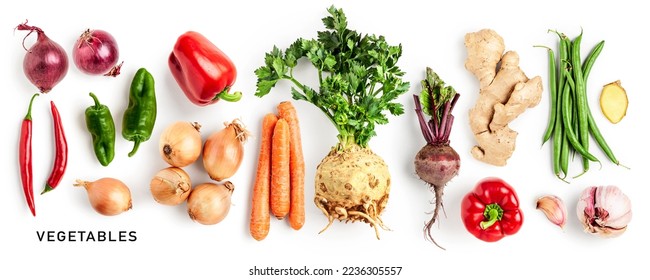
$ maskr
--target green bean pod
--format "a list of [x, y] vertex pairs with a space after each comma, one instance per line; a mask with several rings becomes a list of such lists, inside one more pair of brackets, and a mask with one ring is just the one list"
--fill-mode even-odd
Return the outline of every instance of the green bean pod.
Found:
[[560, 37], [560, 50], [559, 54], [560, 58], [560, 68], [558, 80], [557, 84], [558, 86], [558, 95], [563, 92], [566, 81], [566, 75], [569, 74], [561, 70], [570, 68], [569, 58], [569, 54], [571, 49], [571, 43], [569, 39], [563, 33]]
[[[560, 177], [560, 173], [562, 172], [566, 175], [566, 171], [561, 169], [561, 154], [563, 134], [562, 129], [562, 118], [563, 118], [562, 114], [558, 110], [555, 120], [553, 131], [553, 144], [552, 148], [553, 158], [553, 166], [554, 172], [559, 179]], [[557, 102], [560, 103], [559, 99]]]
[[588, 116], [588, 120], [589, 128], [595, 140], [599, 146], [607, 156], [610, 160], [612, 162], [617, 165], [621, 165], [619, 161], [615, 156], [612, 150], [607, 143], [604, 138], [596, 124], [591, 113], [589, 113]]
[[[570, 122], [570, 118], [562, 118], [564, 126], [564, 130], [566, 134], [569, 141], [573, 147], [576, 152], [577, 152], [585, 158], [591, 161], [599, 162], [599, 160], [585, 149], [579, 140], [578, 140]], [[568, 106], [569, 102], [570, 94], [570, 86], [565, 85], [563, 94], [562, 95], [562, 101], [563, 105], [562, 108], [562, 115], [567, 115], [571, 113], [571, 107]], [[567, 76], [567, 84], [573, 84], [572, 76]]]
[[[582, 31], [574, 40], [572, 43], [571, 56], [571, 60], [573, 75], [573, 79], [575, 83], [576, 102], [578, 113], [578, 135], [581, 145], [587, 152], [589, 148], [589, 140], [588, 111], [588, 106], [586, 94], [586, 84], [584, 78], [581, 62], [581, 55], [580, 50], [582, 35]], [[583, 158], [583, 171], [585, 172], [589, 170], [589, 160]]]
[[595, 61], [601, 52], [604, 46], [605, 41], [603, 40], [598, 43], [592, 50], [587, 57], [584, 64], [582, 68], [583, 70], [583, 78], [586, 82]]
[[132, 150], [128, 155], [130, 157], [136, 153], [140, 144], [148, 140], [152, 133], [156, 118], [157, 112], [157, 107], [155, 91], [155, 85], [153, 77], [145, 68], [140, 68], [136, 73], [131, 83], [128, 108], [124, 112], [123, 118], [122, 135], [126, 140], [134, 142], [134, 146]]
[[557, 107], [556, 109], [557, 101], [557, 86], [556, 82], [557, 76], [556, 61], [554, 53], [551, 48], [545, 47], [548, 49], [549, 63], [549, 78], [550, 106], [549, 121], [547, 127], [543, 136], [543, 144], [550, 139], [551, 136], [554, 132], [554, 128], [556, 123]]
[[561, 135], [562, 138], [561, 143], [560, 153], [559, 160], [560, 169], [564, 175], [564, 177], [560, 179], [566, 178], [568, 175], [569, 158], [570, 146], [565, 132], [562, 132]]

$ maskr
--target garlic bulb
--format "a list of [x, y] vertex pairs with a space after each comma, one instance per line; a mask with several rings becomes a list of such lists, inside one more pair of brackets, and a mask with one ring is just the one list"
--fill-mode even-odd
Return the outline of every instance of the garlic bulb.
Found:
[[600, 186], [596, 187], [588, 187], [583, 191], [577, 204], [577, 215], [586, 232], [602, 237], [616, 237], [621, 235], [627, 228], [632, 216], [631, 203], [628, 197], [616, 186]]

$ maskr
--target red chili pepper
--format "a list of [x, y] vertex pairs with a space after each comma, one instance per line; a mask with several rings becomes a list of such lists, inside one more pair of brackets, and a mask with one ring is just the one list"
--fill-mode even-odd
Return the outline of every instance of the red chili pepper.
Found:
[[478, 238], [487, 242], [494, 242], [499, 240], [508, 235], [512, 235], [518, 232], [522, 225], [523, 221], [523, 214], [519, 207], [519, 203], [517, 195], [514, 189], [508, 184], [502, 180], [497, 178], [486, 178], [478, 183], [474, 189], [463, 198], [461, 206], [461, 215], [466, 228], [471, 233]]
[[19, 157], [21, 176], [21, 180], [23, 185], [23, 189], [27, 203], [34, 217], [35, 215], [35, 205], [33, 191], [32, 162], [32, 123], [31, 110], [34, 99], [40, 94], [34, 94], [30, 101], [28, 111], [22, 122], [20, 138]]
[[67, 142], [66, 137], [64, 132], [60, 115], [58, 110], [55, 105], [53, 101], [51, 101], [51, 110], [53, 119], [55, 143], [56, 155], [52, 171], [48, 179], [44, 189], [41, 194], [48, 192], [56, 188], [60, 182], [65, 172], [67, 166], [68, 152]]
[[209, 105], [215, 103], [220, 99], [227, 101], [234, 102], [240, 100], [242, 96], [241, 92], [229, 93], [230, 89], [235, 82], [237, 75], [237, 71], [235, 66], [231, 60], [216, 46], [200, 33], [192, 31], [188, 31], [179, 37], [170, 55], [168, 62], [171, 72], [177, 82], [189, 100], [196, 105], [203, 106]]

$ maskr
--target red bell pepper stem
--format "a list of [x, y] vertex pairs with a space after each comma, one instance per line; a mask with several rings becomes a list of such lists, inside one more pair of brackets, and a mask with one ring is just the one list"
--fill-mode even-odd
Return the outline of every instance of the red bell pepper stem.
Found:
[[504, 181], [498, 178], [490, 177], [479, 181], [474, 188], [468, 193], [464, 197], [461, 204], [461, 215], [465, 226], [468, 231], [479, 239], [488, 242], [495, 242], [509, 235], [513, 235], [519, 231], [523, 222], [523, 214], [519, 206], [519, 200], [514, 188]]
[[53, 101], [51, 101], [51, 111], [53, 120], [54, 130], [55, 143], [56, 155], [53, 167], [44, 189], [41, 194], [43, 194], [52, 190], [57, 187], [61, 180], [65, 172], [67, 165], [68, 153], [68, 149], [67, 142], [59, 112], [55, 105]]
[[31, 110], [34, 99], [40, 94], [34, 94], [30, 101], [28, 111], [22, 122], [19, 147], [19, 160], [21, 175], [21, 180], [23, 185], [23, 189], [27, 203], [34, 217], [35, 215], [35, 205], [33, 191], [32, 162], [32, 123]]
[[498, 204], [494, 203], [492, 204], [486, 205], [486, 207], [484, 211], [484, 216], [487, 220], [480, 222], [480, 226], [482, 229], [486, 229], [490, 227], [496, 223], [496, 222], [501, 220], [503, 216], [503, 210]]
[[229, 93], [229, 87], [228, 87], [214, 97], [213, 100], [219, 100], [219, 99], [230, 102], [235, 102], [239, 101], [242, 97], [242, 93], [238, 91], [233, 93]]

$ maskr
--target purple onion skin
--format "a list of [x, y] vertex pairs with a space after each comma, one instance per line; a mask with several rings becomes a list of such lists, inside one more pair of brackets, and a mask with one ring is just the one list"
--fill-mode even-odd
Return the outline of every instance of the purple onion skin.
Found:
[[105, 75], [116, 65], [119, 58], [119, 49], [115, 39], [110, 33], [102, 30], [86, 30], [79, 38], [75, 44], [72, 54], [73, 54], [73, 60], [77, 68], [83, 73], [91, 75]]
[[67, 55], [64, 49], [57, 43], [48, 38], [44, 33], [38, 32], [37, 42], [27, 51], [23, 61], [23, 69], [25, 74], [31, 83], [37, 87], [41, 93], [48, 93], [66, 76], [69, 65]]

